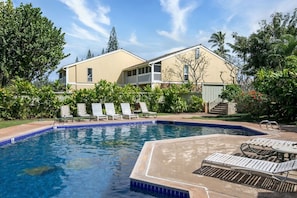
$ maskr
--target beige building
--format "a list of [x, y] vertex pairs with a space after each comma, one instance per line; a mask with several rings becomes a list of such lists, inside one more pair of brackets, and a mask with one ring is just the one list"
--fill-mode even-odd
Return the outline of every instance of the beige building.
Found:
[[58, 71], [59, 75], [59, 79], [63, 84], [70, 85], [72, 90], [87, 88], [94, 88], [94, 85], [101, 80], [105, 80], [109, 82], [115, 82], [121, 85], [125, 84], [124, 83], [124, 77], [122, 71], [129, 67], [140, 63], [145, 62], [145, 60], [123, 49], [121, 49], [114, 51], [98, 56], [78, 62], [64, 66]]
[[221, 57], [202, 45], [196, 45], [191, 47], [170, 53], [147, 61], [131, 53], [121, 49], [89, 59], [68, 65], [59, 70], [60, 80], [66, 84], [70, 84], [72, 89], [93, 88], [95, 83], [101, 80], [105, 80], [109, 82], [115, 82], [120, 85], [131, 84], [137, 86], [142, 86], [149, 85], [152, 87], [165, 87], [171, 84], [181, 84], [189, 81], [193, 83], [196, 90], [202, 91], [203, 100], [209, 102], [217, 99], [222, 90], [226, 84], [236, 83], [237, 68]]
[[153, 87], [157, 86], [162, 87], [172, 84], [181, 84], [189, 81], [194, 83], [194, 84], [198, 90], [204, 85], [223, 85], [235, 82], [237, 72], [236, 67], [231, 64], [221, 57], [202, 45], [198, 45], [191, 47], [161, 56], [128, 68], [124, 69], [125, 84], [131, 84], [141, 86], [149, 84]]

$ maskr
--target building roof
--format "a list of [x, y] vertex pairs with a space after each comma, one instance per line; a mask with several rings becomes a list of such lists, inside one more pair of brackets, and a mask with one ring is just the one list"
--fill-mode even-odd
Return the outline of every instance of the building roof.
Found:
[[60, 70], [67, 68], [72, 67], [78, 64], [79, 64], [93, 60], [101, 58], [105, 56], [108, 56], [116, 53], [122, 51], [129, 54], [134, 57], [139, 59], [143, 61], [147, 61], [146, 60], [126, 50], [122, 49], [119, 49], [117, 50], [103, 54], [87, 59], [80, 61], [76, 62], [66, 65], [62, 66], [57, 72], [58, 74]]
[[192, 50], [198, 48], [202, 48], [215, 56], [220, 59], [221, 59], [225, 61], [228, 61], [226, 60], [209, 49], [201, 44], [200, 44], [185, 48], [172, 52], [168, 53], [163, 55], [149, 60], [143, 63], [142, 63], [126, 68], [125, 71], [137, 68], [142, 65], [150, 65], [161, 61], [165, 59], [167, 59], [173, 56], [179, 55], [180, 53], [184, 53], [184, 52]]

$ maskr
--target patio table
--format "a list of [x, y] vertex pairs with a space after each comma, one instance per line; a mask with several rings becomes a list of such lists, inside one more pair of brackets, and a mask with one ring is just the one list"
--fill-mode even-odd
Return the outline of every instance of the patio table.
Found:
[[283, 162], [285, 160], [285, 156], [287, 153], [288, 159], [289, 160], [291, 160], [296, 158], [297, 152], [297, 145], [290, 146], [280, 145], [275, 145], [277, 146], [272, 146], [272, 149], [277, 152], [278, 156], [279, 157], [280, 157]]

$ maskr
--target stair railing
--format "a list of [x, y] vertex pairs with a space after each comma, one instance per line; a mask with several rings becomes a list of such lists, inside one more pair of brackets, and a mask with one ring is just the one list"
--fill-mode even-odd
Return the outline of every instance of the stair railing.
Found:
[[222, 99], [218, 97], [219, 98], [217, 98], [213, 101], [209, 102], [209, 112], [216, 106], [223, 101]]

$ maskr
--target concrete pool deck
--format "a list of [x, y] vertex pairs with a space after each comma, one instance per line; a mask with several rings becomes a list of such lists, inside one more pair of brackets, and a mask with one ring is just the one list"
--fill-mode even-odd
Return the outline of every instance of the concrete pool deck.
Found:
[[[205, 136], [199, 136], [184, 138], [172, 139], [146, 142], [140, 154], [130, 177], [134, 179], [163, 186], [190, 191], [190, 198], [203, 197], [256, 197], [296, 197], [297, 193], [280, 193], [251, 186], [222, 180], [218, 178], [195, 174], [195, 171], [200, 168], [202, 160], [207, 156], [215, 152], [219, 152], [232, 154], [240, 152], [239, 147], [241, 143], [255, 136], [207, 135]], [[239, 122], [229, 122], [214, 120], [191, 119], [190, 117], [202, 115], [200, 114], [180, 114], [175, 116], [161, 116], [156, 119], [161, 120], [191, 122], [238, 125], [267, 133], [266, 137], [295, 141], [297, 140], [296, 126], [282, 126], [283, 129], [280, 131], [261, 129], [258, 124]], [[48, 128], [53, 126], [53, 121], [40, 121], [8, 128], [0, 129], [0, 141], [14, 137], [30, 133], [37, 130]], [[124, 120], [120, 121], [101, 121], [97, 122], [93, 121], [89, 123], [102, 123], [125, 122], [130, 120]], [[64, 125], [86, 124], [90, 122], [69, 122]], [[292, 171], [288, 177], [297, 179], [297, 172]], [[141, 118], [140, 120], [149, 120]], [[296, 188], [294, 192], [297, 192]]]

